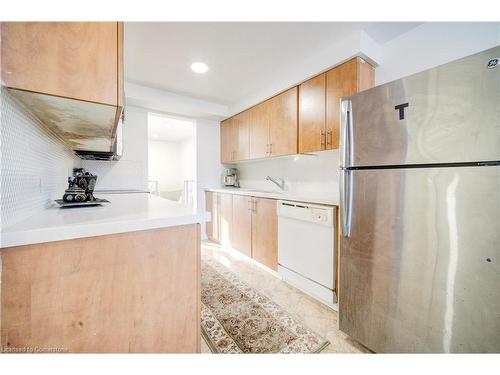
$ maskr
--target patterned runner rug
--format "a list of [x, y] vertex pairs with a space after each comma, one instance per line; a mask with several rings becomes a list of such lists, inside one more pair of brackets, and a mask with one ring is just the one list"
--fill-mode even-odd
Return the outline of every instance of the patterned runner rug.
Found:
[[202, 297], [201, 326], [203, 335], [212, 352], [219, 353], [318, 353], [330, 343], [293, 318], [278, 305], [237, 278], [235, 274], [219, 263], [211, 260], [203, 260], [202, 265]]

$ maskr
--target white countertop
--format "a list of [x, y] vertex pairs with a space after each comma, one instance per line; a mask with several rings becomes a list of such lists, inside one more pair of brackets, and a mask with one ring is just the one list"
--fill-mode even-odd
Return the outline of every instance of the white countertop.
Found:
[[2, 247], [8, 247], [96, 236], [174, 226], [205, 222], [210, 220], [210, 213], [192, 208], [184, 207], [178, 203], [144, 193], [124, 194], [96, 194], [97, 197], [104, 198], [112, 203], [103, 206], [68, 208], [51, 207], [29, 218], [2, 229]]
[[275, 199], [284, 200], [295, 201], [309, 203], [337, 206], [339, 205], [339, 194], [335, 192], [288, 192], [286, 191], [282, 193], [273, 191], [269, 191], [255, 190], [243, 188], [208, 188], [204, 190], [208, 191], [233, 194]]

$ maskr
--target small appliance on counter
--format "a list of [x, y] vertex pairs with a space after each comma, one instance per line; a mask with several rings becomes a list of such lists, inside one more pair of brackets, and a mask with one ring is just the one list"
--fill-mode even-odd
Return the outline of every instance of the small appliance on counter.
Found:
[[85, 171], [83, 168], [74, 168], [72, 176], [68, 177], [68, 181], [69, 187], [66, 189], [62, 199], [54, 200], [61, 207], [67, 207], [90, 206], [100, 205], [103, 203], [109, 203], [109, 201], [105, 199], [96, 198], [93, 194], [97, 178], [97, 176]]
[[238, 169], [234, 168], [228, 168], [230, 169], [225, 169], [222, 180], [223, 186], [228, 187], [240, 187], [239, 182], [239, 173]]

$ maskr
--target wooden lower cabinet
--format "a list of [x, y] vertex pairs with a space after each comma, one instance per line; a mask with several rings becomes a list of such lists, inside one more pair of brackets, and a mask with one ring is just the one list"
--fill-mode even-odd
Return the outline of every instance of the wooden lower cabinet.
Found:
[[[212, 213], [212, 223], [207, 225], [207, 235], [209, 239], [220, 244], [225, 247], [229, 247], [257, 261], [273, 270], [277, 271], [278, 262], [277, 225], [277, 204], [275, 199], [258, 198], [233, 194], [206, 192], [206, 209]], [[213, 203], [218, 199], [220, 204]], [[216, 233], [216, 227], [220, 230]]]
[[220, 242], [220, 193], [211, 192], [207, 191], [205, 194], [205, 198], [206, 210], [211, 213], [211, 221], [206, 223], [206, 230], [207, 238], [212, 241], [216, 242]]
[[252, 256], [252, 198], [248, 196], [233, 195], [233, 209], [232, 213], [233, 217], [232, 226], [231, 247], [236, 250], [250, 257]]
[[220, 209], [219, 220], [220, 232], [220, 237], [219, 239], [222, 246], [227, 247], [231, 247], [232, 226], [233, 218], [232, 212], [233, 212], [233, 194], [219, 194], [220, 198], [219, 211]]
[[252, 198], [253, 209], [252, 214], [252, 258], [257, 261], [275, 271], [277, 271], [278, 263], [277, 218], [277, 203], [275, 199], [256, 198]]
[[172, 227], [15, 247], [0, 250], [0, 254], [3, 265], [1, 277], [1, 346], [5, 352], [29, 347], [73, 353], [200, 353], [200, 224], [190, 224]]

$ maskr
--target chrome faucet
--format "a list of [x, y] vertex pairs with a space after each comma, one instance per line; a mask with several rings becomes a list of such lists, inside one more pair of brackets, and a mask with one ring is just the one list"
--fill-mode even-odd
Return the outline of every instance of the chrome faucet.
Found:
[[285, 182], [283, 179], [279, 178], [274, 178], [270, 176], [268, 176], [267, 175], [266, 180], [273, 182], [275, 184], [283, 191], [285, 190]]

